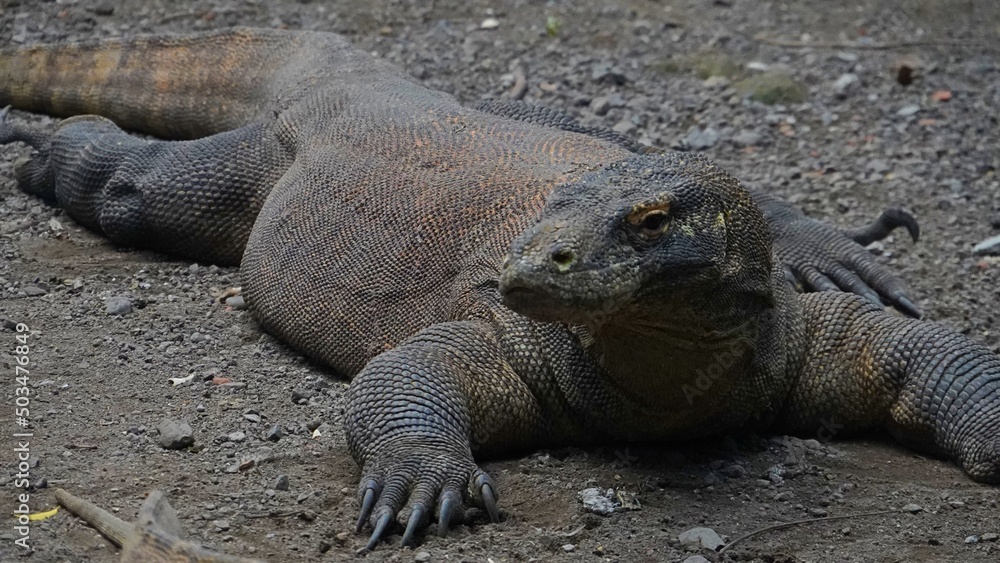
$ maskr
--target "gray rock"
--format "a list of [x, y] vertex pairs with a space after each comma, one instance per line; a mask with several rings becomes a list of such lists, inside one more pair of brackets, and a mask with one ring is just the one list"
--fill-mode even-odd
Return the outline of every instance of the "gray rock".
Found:
[[221, 519], [215, 520], [211, 523], [220, 531], [226, 531], [230, 529], [230, 523], [226, 520]]
[[624, 85], [627, 81], [627, 77], [621, 71], [613, 67], [610, 63], [605, 62], [594, 65], [592, 70], [591, 77], [593, 81], [600, 84], [619, 85]]
[[49, 292], [45, 289], [36, 285], [25, 285], [22, 289], [26, 295], [30, 297], [34, 297], [46, 295]]
[[116, 297], [112, 297], [106, 300], [105, 305], [106, 314], [118, 316], [129, 314], [132, 310], [132, 303], [127, 297], [117, 296]]
[[276, 478], [272, 486], [273, 489], [277, 491], [287, 491], [289, 487], [289, 479], [288, 475], [284, 474], [279, 474]]
[[745, 468], [737, 464], [733, 464], [725, 467], [721, 470], [722, 474], [727, 477], [736, 479], [746, 477], [747, 473]]
[[623, 119], [613, 126], [612, 130], [620, 134], [627, 136], [631, 136], [636, 132], [637, 128], [635, 124], [631, 120], [627, 119]]
[[600, 96], [593, 99], [590, 104], [590, 110], [595, 114], [599, 116], [603, 116], [607, 114], [611, 106], [609, 97], [605, 96]]
[[108, 2], [100, 2], [93, 8], [93, 12], [97, 15], [104, 16], [109, 16], [113, 14], [115, 7], [112, 3]]
[[681, 533], [678, 537], [680, 543], [684, 546], [690, 546], [709, 549], [714, 551], [726, 544], [719, 535], [711, 528], [701, 527], [696, 527]]
[[707, 559], [700, 555], [695, 555], [685, 559], [682, 563], [712, 563]]
[[923, 509], [921, 506], [914, 503], [910, 503], [902, 507], [902, 511], [914, 514], [921, 512]]
[[237, 295], [226, 298], [225, 303], [228, 306], [234, 309], [241, 310], [246, 308], [246, 304], [244, 299], [241, 295]]
[[270, 428], [265, 435], [265, 439], [269, 441], [276, 442], [286, 435], [280, 425], [276, 424]]
[[985, 533], [980, 536], [980, 542], [990, 542], [997, 541], [1000, 536], [996, 533], [989, 532], [991, 533]]
[[897, 115], [901, 117], [909, 117], [914, 115], [921, 110], [920, 106], [916, 105], [908, 105], [903, 107], [897, 111]]
[[974, 535], [969, 535], [971, 536], [966, 537], [964, 541], [965, 544], [974, 544], [979, 543], [980, 540], [978, 536]]
[[1000, 255], [1000, 234], [986, 239], [977, 244], [973, 248], [973, 252], [978, 255]]
[[203, 334], [199, 332], [194, 332], [189, 336], [189, 341], [193, 343], [199, 343], [208, 340], [208, 337]]
[[574, 544], [567, 543], [562, 546], [562, 550], [567, 553], [569, 553], [575, 551], [576, 547]]
[[601, 489], [595, 488], [589, 488], [580, 492], [578, 496], [583, 504], [585, 510], [603, 516], [607, 516], [613, 513], [617, 507], [613, 501]]
[[860, 81], [857, 75], [853, 73], [845, 73], [838, 78], [832, 85], [833, 90], [836, 96], [843, 98], [849, 93], [856, 88]]
[[414, 556], [414, 561], [417, 563], [425, 563], [431, 561], [431, 554], [426, 551], [419, 551]]
[[704, 150], [713, 146], [719, 141], [719, 132], [710, 127], [704, 130], [694, 126], [682, 140], [684, 145], [693, 150]]
[[158, 438], [158, 442], [163, 448], [176, 450], [185, 448], [194, 444], [194, 438], [193, 431], [189, 424], [183, 421], [175, 421], [168, 419], [163, 419], [158, 424], [156, 428], [159, 434]]
[[750, 146], [756, 146], [760, 144], [762, 136], [757, 132], [750, 130], [742, 130], [732, 138], [732, 141], [735, 145], [743, 147]]
[[235, 431], [227, 434], [227, 439], [232, 442], [237, 443], [245, 441], [246, 437], [245, 433], [241, 431]]
[[845, 62], [856, 62], [859, 58], [857, 54], [850, 52], [841, 51], [834, 54], [837, 58]]

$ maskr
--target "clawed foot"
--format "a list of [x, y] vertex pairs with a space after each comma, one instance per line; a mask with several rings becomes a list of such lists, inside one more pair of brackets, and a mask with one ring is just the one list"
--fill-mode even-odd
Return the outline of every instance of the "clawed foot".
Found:
[[788, 222], [775, 240], [775, 251], [785, 264], [787, 277], [792, 284], [810, 291], [846, 291], [858, 294], [879, 305], [889, 303], [907, 315], [919, 318], [922, 313], [911, 299], [903, 282], [877, 261], [864, 247], [885, 237], [898, 227], [905, 227], [915, 242], [919, 236], [919, 225], [911, 214], [900, 208], [888, 208], [870, 225], [856, 230], [841, 232], [804, 216]]
[[428, 526], [436, 512], [438, 534], [443, 537], [447, 534], [452, 523], [463, 515], [466, 500], [485, 510], [493, 523], [499, 522], [497, 487], [490, 477], [469, 460], [456, 460], [447, 454], [430, 451], [423, 451], [391, 464], [385, 469], [366, 470], [359, 489], [360, 511], [355, 530], [360, 533], [367, 522], [372, 521], [373, 531], [365, 549], [373, 550], [387, 533], [394, 520], [405, 527], [401, 542], [402, 546], [413, 545], [415, 535]]

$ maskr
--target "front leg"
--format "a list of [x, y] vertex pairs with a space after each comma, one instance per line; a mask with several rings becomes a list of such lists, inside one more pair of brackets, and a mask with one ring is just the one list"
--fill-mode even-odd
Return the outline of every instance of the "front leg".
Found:
[[472, 452], [479, 450], [496, 452], [535, 445], [546, 432], [546, 423], [536, 398], [505, 359], [492, 327], [476, 320], [436, 324], [370, 361], [348, 388], [345, 426], [352, 455], [362, 468], [358, 530], [371, 518], [375, 528], [367, 547], [373, 549], [395, 517], [405, 528], [402, 544], [410, 544], [416, 531], [426, 525], [436, 510], [439, 533], [443, 536], [466, 500], [486, 509], [494, 523], [498, 521], [496, 485], [475, 463]]
[[920, 231], [917, 222], [910, 214], [899, 208], [888, 208], [871, 224], [861, 229], [841, 231], [805, 215], [793, 206], [773, 196], [754, 190], [751, 194], [755, 202], [763, 211], [771, 230], [775, 255], [783, 263], [788, 279], [796, 288], [814, 291], [846, 291], [860, 295], [879, 305], [885, 300], [909, 316], [920, 317], [921, 313], [909, 296], [905, 284], [895, 275], [876, 261], [864, 247], [887, 236], [897, 227], [905, 227], [915, 243]]
[[848, 432], [881, 427], [907, 446], [956, 460], [973, 480], [1000, 484], [1000, 358], [981, 345], [941, 325], [887, 315], [873, 305], [853, 295], [822, 293], [800, 296], [810, 342], [805, 361], [782, 414], [783, 430], [794, 432]]

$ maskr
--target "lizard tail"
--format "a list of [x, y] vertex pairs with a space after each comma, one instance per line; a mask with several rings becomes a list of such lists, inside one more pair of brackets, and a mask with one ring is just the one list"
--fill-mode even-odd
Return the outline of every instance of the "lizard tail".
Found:
[[274, 96], [275, 75], [291, 55], [298, 51], [301, 41], [292, 34], [274, 30], [233, 29], [181, 37], [148, 37], [59, 45], [44, 45], [0, 49], [0, 108], [9, 104], [19, 109], [65, 117], [82, 114], [97, 114], [111, 119], [122, 127], [167, 138], [184, 139], [199, 137], [235, 128], [254, 120]]

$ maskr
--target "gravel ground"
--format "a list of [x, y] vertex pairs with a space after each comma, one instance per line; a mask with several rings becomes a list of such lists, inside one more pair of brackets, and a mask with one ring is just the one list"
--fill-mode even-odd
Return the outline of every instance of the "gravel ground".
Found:
[[[473, 0], [331, 2], [235, 0], [7, 1], [0, 2], [0, 45], [162, 31], [188, 31], [244, 25], [332, 30], [349, 35], [358, 45], [398, 63], [427, 84], [470, 102], [507, 92], [521, 71], [527, 79], [526, 99], [566, 110], [586, 122], [608, 126], [654, 145], [703, 151], [751, 185], [785, 196], [815, 216], [842, 227], [860, 225], [889, 204], [904, 203], [920, 218], [924, 235], [917, 245], [897, 234], [872, 250], [904, 277], [927, 315], [997, 349], [1000, 259], [972, 254], [972, 246], [1000, 230], [998, 133], [1000, 8], [995, 1], [853, 2], [731, 0], [488, 2]], [[11, 165], [29, 151], [13, 146], [0, 151], [0, 318], [29, 325], [32, 369], [31, 511], [53, 507], [53, 487], [60, 486], [131, 519], [148, 490], [162, 489], [177, 510], [188, 537], [231, 553], [282, 561], [335, 560], [352, 555], [366, 540], [352, 531], [358, 470], [348, 454], [340, 421], [345, 384], [260, 330], [243, 310], [217, 304], [212, 294], [240, 283], [237, 269], [186, 263], [156, 254], [116, 248], [14, 187]], [[484, 464], [502, 488], [503, 523], [488, 526], [476, 512], [446, 540], [429, 535], [415, 551], [385, 544], [367, 559], [400, 561], [569, 560], [680, 561], [699, 555], [714, 561], [1000, 561], [999, 489], [972, 483], [954, 465], [915, 454], [877, 436], [828, 443], [784, 437], [748, 436], [677, 446], [629, 445], [544, 451]], [[0, 528], [0, 561], [116, 561], [118, 551], [75, 517], [62, 513], [31, 525], [31, 555], [15, 546], [12, 526]], [[910, 511], [808, 524], [769, 532], [742, 542], [724, 555], [683, 545], [678, 536], [694, 527], [710, 527], [727, 541], [771, 523], [903, 508]], [[585, 512], [577, 494], [588, 487], [634, 494], [642, 509], [602, 516]], [[2, 438], [0, 512], [16, 509], [14, 440]], [[164, 450], [156, 429], [164, 419], [189, 423], [196, 443], [186, 450]], [[14, 350], [16, 336], [8, 322], [0, 330], [0, 350]], [[11, 408], [0, 409], [0, 426], [12, 433]], [[13, 381], [13, 362], [4, 351], [4, 381]], [[819, 46], [777, 46], [759, 36]], [[12, 382], [3, 391], [4, 405], [14, 404]], [[50, 126], [52, 119], [17, 115]], [[191, 378], [175, 387], [168, 378]]]

